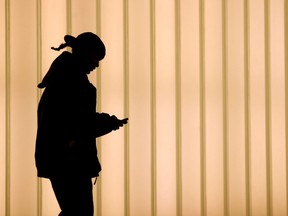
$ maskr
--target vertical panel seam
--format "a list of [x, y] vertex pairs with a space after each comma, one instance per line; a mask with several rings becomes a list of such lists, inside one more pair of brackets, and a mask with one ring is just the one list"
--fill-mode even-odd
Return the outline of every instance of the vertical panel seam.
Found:
[[[96, 30], [97, 34], [101, 39], [101, 0], [96, 0]], [[98, 112], [101, 112], [102, 108], [101, 97], [101, 69], [102, 71], [101, 64], [100, 63], [100, 67], [97, 70], [97, 75], [96, 73], [97, 79], [97, 95], [98, 99], [100, 94], [100, 100], [97, 100], [97, 106]], [[102, 186], [101, 177], [97, 183], [97, 215], [102, 215], [102, 201], [101, 203], [102, 197]], [[100, 162], [101, 160], [102, 151], [101, 144], [101, 138], [98, 138], [97, 141], [98, 155]]]
[[156, 156], [157, 152], [156, 145], [156, 77], [155, 70], [156, 72], [155, 41], [155, 36], [156, 32], [155, 27], [155, 0], [150, 0], [150, 79], [151, 87], [150, 85], [151, 97], [151, 103], [150, 101], [151, 111], [151, 214], [152, 216], [156, 216], [157, 214], [157, 184], [156, 163]]
[[[41, 20], [42, 16], [41, 5], [41, 0], [37, 0], [36, 3], [36, 38], [37, 42], [36, 46], [37, 52], [37, 83], [39, 83], [42, 75], [42, 29]], [[37, 215], [40, 216], [42, 215], [42, 180], [39, 178], [37, 178]], [[41, 92], [38, 88], [37, 91], [37, 102], [40, 100]]]
[[270, 10], [269, 6], [270, 2], [269, 0], [265, 0], [264, 3], [264, 10], [265, 32], [265, 46], [264, 44], [265, 50], [265, 111], [266, 137], [266, 178], [267, 210], [267, 214], [272, 216], [273, 215], [272, 206], [272, 202], [271, 198], [272, 194], [272, 175], [271, 156], [272, 158], [271, 151], [271, 84], [270, 75], [271, 77], [270, 64]]
[[244, 104], [245, 128], [245, 179], [246, 211], [246, 215], [249, 216], [251, 215], [251, 161], [250, 130], [250, 81], [249, 77], [250, 73], [249, 48], [250, 39], [249, 35], [250, 31], [249, 30], [249, 19], [250, 21], [249, 14], [249, 0], [244, 0], [244, 96], [245, 100]]
[[179, 0], [175, 0], [175, 45], [176, 57], [175, 62], [175, 72], [176, 72], [175, 76], [176, 94], [175, 93], [176, 99], [176, 153], [176, 180], [177, 184], [176, 189], [177, 189], [176, 194], [177, 194], [176, 198], [177, 208], [177, 215], [181, 216], [182, 214], [182, 150], [181, 127], [181, 116], [182, 118], [181, 109], [181, 1]]
[[284, 0], [284, 33], [285, 53], [285, 97], [285, 137], [286, 147], [285, 145], [286, 151], [286, 212], [288, 212], [288, 1]]
[[226, 0], [222, 0], [222, 65], [223, 69], [222, 73], [223, 85], [223, 167], [224, 171], [223, 174], [224, 182], [223, 180], [224, 186], [224, 215], [229, 215], [229, 152], [228, 131], [228, 122], [229, 118], [228, 107], [228, 90], [227, 85], [228, 81], [227, 62], [227, 2]]
[[11, 185], [10, 186], [11, 178], [10, 180], [11, 172], [10, 174], [11, 168], [11, 135], [10, 127], [11, 129], [11, 121], [10, 117], [11, 113], [10, 107], [11, 109], [10, 102], [10, 87], [11, 89], [10, 83], [11, 77], [10, 79], [11, 71], [11, 62], [10, 55], [11, 57], [10, 42], [10, 38], [11, 34], [10, 29], [10, 0], [5, 0], [5, 94], [5, 117], [6, 115], [5, 124], [5, 157], [6, 155], [5, 162], [5, 214], [6, 216], [10, 216], [10, 210], [11, 212], [10, 205], [11, 193], [10, 189]]
[[205, 126], [206, 128], [205, 121], [206, 121], [205, 116], [205, 61], [205, 0], [199, 0], [199, 35], [199, 40], [200, 48], [199, 46], [200, 65], [200, 96], [200, 163], [201, 169], [200, 173], [201, 183], [201, 214], [202, 216], [206, 216], [206, 161], [206, 135]]
[[71, 36], [72, 32], [72, 4], [71, 0], [66, 0], [66, 29], [67, 27], [66, 31], [68, 35], [69, 33]]
[[[124, 54], [123, 52], [124, 60], [124, 83], [123, 81], [124, 87], [124, 113], [125, 117], [129, 116], [129, 0], [124, 0], [123, 3], [123, 14], [124, 32], [123, 36], [124, 50], [123, 48]], [[126, 216], [130, 216], [130, 201], [129, 180], [129, 129], [129, 125], [126, 125], [124, 131], [124, 158], [125, 162], [124, 167], [124, 183], [125, 193], [124, 191], [125, 201], [125, 209], [124, 211]]]

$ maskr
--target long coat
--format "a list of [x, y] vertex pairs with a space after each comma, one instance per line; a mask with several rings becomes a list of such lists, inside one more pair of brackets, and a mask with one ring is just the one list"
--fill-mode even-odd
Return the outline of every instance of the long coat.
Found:
[[35, 154], [35, 158], [38, 176], [48, 178], [64, 175], [73, 176], [81, 176], [96, 177], [102, 169], [97, 156], [96, 138], [112, 131], [109, 123], [110, 115], [96, 112], [96, 89], [89, 81], [86, 74], [82, 72], [77, 65], [73, 55], [68, 52], [63, 52], [52, 64], [47, 74], [38, 86], [40, 88], [45, 88], [40, 100], [38, 107], [38, 125]]

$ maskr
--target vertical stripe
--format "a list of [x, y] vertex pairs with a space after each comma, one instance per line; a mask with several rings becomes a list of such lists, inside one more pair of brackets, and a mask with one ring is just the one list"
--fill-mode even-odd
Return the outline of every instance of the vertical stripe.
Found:
[[[41, 11], [41, 0], [37, 0], [36, 3], [36, 33], [37, 45], [36, 43], [37, 51], [37, 84], [40, 83], [42, 75], [42, 35], [41, 16], [42, 18]], [[37, 216], [41, 216], [42, 214], [42, 182], [41, 178], [38, 178], [37, 181]], [[41, 92], [38, 88], [37, 93], [37, 102], [40, 100]]]
[[156, 32], [155, 25], [155, 0], [150, 0], [150, 68], [150, 76], [151, 82], [150, 80], [151, 86], [150, 85], [151, 99], [150, 103], [151, 107], [151, 141], [151, 216], [156, 216], [157, 214], [157, 190], [156, 185], [157, 181], [156, 168], [156, 117], [156, 64], [155, 37]]
[[229, 215], [229, 152], [228, 131], [229, 126], [228, 123], [228, 113], [228, 82], [227, 61], [227, 27], [227, 2], [226, 0], [222, 0], [222, 64], [223, 70], [222, 74], [223, 84], [223, 171], [224, 177], [223, 175], [224, 182], [223, 180], [224, 186], [223, 184], [224, 192], [224, 215]]
[[181, 111], [181, 15], [181, 1], [179, 0], [175, 0], [175, 49], [176, 53], [175, 58], [176, 56], [175, 63], [175, 77], [176, 95], [175, 93], [176, 99], [176, 110], [176, 114], [175, 112], [176, 118], [176, 184], [177, 182], [176, 190], [177, 188], [176, 195], [177, 211], [177, 215], [181, 216], [182, 214], [182, 151], [181, 128], [181, 116], [182, 118]]
[[[96, 33], [101, 39], [101, 0], [96, 0]], [[96, 74], [97, 78], [97, 94], [99, 98], [101, 95], [101, 70], [102, 72], [101, 64], [100, 64]], [[97, 101], [97, 108], [100, 112], [101, 110], [101, 100]], [[101, 141], [101, 139], [98, 140]], [[99, 147], [101, 146], [100, 144]]]
[[199, 46], [200, 74], [200, 127], [200, 154], [201, 184], [201, 214], [202, 216], [206, 216], [206, 161], [206, 129], [205, 120], [206, 122], [205, 113], [205, 59], [205, 10], [204, 5], [205, 7], [205, 1], [203, 0], [199, 0]]
[[72, 5], [71, 0], [66, 0], [66, 29], [67, 27], [66, 31], [68, 35], [69, 33], [71, 36], [72, 32]]
[[[123, 33], [124, 33], [123, 37], [124, 49], [123, 48], [124, 54], [123, 52], [124, 60], [124, 69], [123, 67], [124, 73], [124, 106], [124, 115], [125, 117], [129, 116], [129, 2], [128, 0], [124, 0], [123, 3], [123, 19], [124, 29]], [[124, 193], [125, 198], [124, 203], [125, 204], [124, 209], [125, 216], [129, 216], [130, 214], [130, 198], [129, 193], [130, 195], [129, 186], [129, 157], [130, 159], [129, 152], [129, 124], [124, 127], [124, 160], [124, 185], [125, 190]]]
[[[96, 0], [96, 33], [101, 39], [101, 0]], [[96, 193], [97, 199], [97, 215], [102, 215], [102, 201], [101, 203], [102, 197], [102, 182], [100, 177], [99, 180], [97, 182], [97, 195]], [[97, 98], [101, 98], [101, 70], [102, 72], [101, 63], [100, 66], [97, 70], [97, 75], [96, 73], [97, 79]], [[102, 151], [101, 146], [101, 139], [100, 137], [97, 141], [98, 157], [101, 162]], [[101, 100], [97, 100], [97, 111], [100, 112], [101, 112], [102, 108], [102, 105]]]
[[270, 4], [269, 6], [270, 2], [269, 0], [265, 0], [264, 3], [264, 8], [265, 30], [265, 111], [266, 137], [266, 183], [267, 205], [267, 215], [271, 216], [273, 215], [272, 206], [272, 164], [271, 159], [272, 155], [271, 150], [271, 101], [270, 97], [271, 97], [270, 64], [270, 9], [269, 11]]
[[10, 110], [11, 108], [10, 103], [10, 95], [11, 85], [10, 87], [11, 80], [10, 76], [11, 72], [11, 62], [10, 55], [11, 57], [10, 38], [11, 35], [10, 30], [10, 0], [5, 0], [5, 94], [5, 117], [6, 115], [5, 124], [5, 132], [6, 130], [5, 139], [5, 154], [6, 158], [5, 163], [6, 163], [5, 178], [5, 214], [6, 216], [10, 216], [10, 198], [11, 193], [10, 189], [11, 185], [10, 186], [11, 178], [11, 163], [10, 165], [11, 157], [11, 127]]
[[284, 57], [285, 65], [285, 133], [286, 151], [286, 212], [288, 212], [288, 1], [284, 0], [284, 32], [285, 58]]
[[250, 39], [249, 32], [250, 34], [249, 27], [249, 0], [244, 0], [244, 101], [245, 99], [244, 105], [245, 115], [244, 113], [245, 119], [245, 174], [246, 206], [246, 216], [250, 216], [251, 214], [251, 155], [250, 124], [250, 80], [249, 75], [250, 75], [249, 48]]

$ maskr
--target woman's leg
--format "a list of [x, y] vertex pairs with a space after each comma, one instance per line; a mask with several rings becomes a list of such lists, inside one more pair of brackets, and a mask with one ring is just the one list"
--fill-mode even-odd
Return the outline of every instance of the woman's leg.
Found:
[[58, 202], [61, 209], [60, 216], [93, 216], [94, 211], [93, 202], [93, 190], [92, 192], [93, 187], [92, 183], [91, 178], [69, 177], [70, 178], [64, 177], [58, 177], [50, 179], [54, 192]]

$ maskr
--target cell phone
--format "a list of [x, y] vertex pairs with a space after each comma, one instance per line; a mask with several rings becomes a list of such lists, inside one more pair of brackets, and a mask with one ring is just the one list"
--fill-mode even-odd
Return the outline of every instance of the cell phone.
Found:
[[121, 123], [126, 124], [128, 123], [128, 118], [123, 118], [125, 119], [120, 120]]

